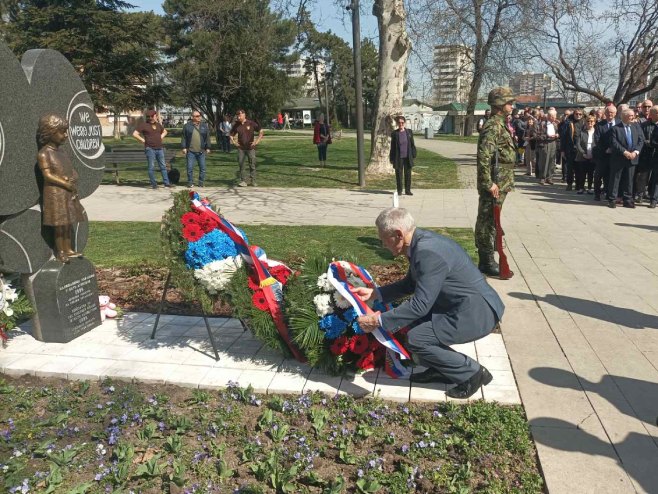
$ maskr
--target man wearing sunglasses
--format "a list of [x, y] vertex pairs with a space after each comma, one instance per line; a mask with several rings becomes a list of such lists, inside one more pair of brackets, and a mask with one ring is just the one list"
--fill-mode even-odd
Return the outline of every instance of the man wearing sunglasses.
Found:
[[206, 154], [210, 154], [210, 132], [207, 123], [203, 122], [199, 111], [195, 110], [192, 113], [192, 120], [186, 123], [183, 129], [181, 144], [183, 151], [187, 159], [187, 184], [189, 188], [194, 187], [194, 168], [195, 160], [199, 167], [199, 172], [198, 187], [203, 187], [206, 173]]

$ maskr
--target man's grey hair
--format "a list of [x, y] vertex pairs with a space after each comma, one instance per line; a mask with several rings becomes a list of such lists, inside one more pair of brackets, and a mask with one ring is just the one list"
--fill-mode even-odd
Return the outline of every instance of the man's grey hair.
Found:
[[621, 112], [622, 117], [633, 117], [635, 116], [635, 112], [633, 109], [627, 108]]
[[650, 114], [654, 114], [658, 115], [658, 105], [653, 105], [655, 106], [652, 106], [650, 110], [649, 109]]
[[547, 113], [548, 115], [552, 115], [553, 117], [557, 117], [557, 111], [555, 109], [551, 108], [552, 109], [549, 109]]
[[375, 223], [379, 231], [385, 233], [390, 233], [400, 229], [403, 233], [407, 233], [415, 228], [415, 220], [405, 208], [399, 208], [391, 207], [382, 211], [378, 216]]
[[625, 104], [620, 104], [618, 107], [618, 111], [622, 113], [623, 115], [624, 110], [629, 109], [630, 107], [629, 105], [624, 103]]

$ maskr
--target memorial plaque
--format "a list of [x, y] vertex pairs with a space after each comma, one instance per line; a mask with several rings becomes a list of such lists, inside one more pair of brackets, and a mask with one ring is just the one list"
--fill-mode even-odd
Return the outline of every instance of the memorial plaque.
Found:
[[[0, 272], [31, 274], [39, 270], [52, 256], [52, 249], [53, 241], [51, 228], [41, 226], [41, 211], [36, 207], [4, 219], [0, 224]], [[88, 235], [88, 225], [85, 212], [85, 221], [73, 225], [72, 234], [72, 240], [73, 248], [77, 251], [82, 252], [86, 246]]]
[[104, 146], [102, 142], [102, 128], [94, 109], [93, 103], [76, 70], [64, 56], [55, 50], [29, 50], [22, 57], [22, 67], [28, 79], [35, 112], [38, 118], [49, 113], [54, 113], [65, 117], [69, 122], [69, 140], [63, 147], [73, 158], [73, 164], [79, 175], [78, 192], [81, 198], [87, 197], [96, 190], [103, 177], [104, 163]]
[[4, 43], [0, 43], [0, 85], [1, 89], [0, 94], [0, 217], [17, 213], [35, 205], [39, 198], [39, 189], [35, 172], [37, 149], [36, 134], [38, 119], [34, 111], [29, 84], [19, 61]]
[[56, 260], [48, 261], [37, 274], [28, 281], [27, 286], [35, 309], [33, 336], [40, 341], [66, 343], [100, 325], [101, 321], [97, 282], [93, 265], [84, 258], [73, 258], [66, 265]]

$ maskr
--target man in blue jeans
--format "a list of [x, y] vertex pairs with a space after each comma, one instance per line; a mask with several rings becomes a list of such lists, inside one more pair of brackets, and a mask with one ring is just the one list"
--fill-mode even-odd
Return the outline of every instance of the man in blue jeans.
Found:
[[167, 130], [160, 124], [155, 110], [147, 110], [146, 114], [146, 121], [139, 124], [133, 133], [133, 137], [144, 144], [148, 165], [148, 173], [151, 189], [157, 189], [157, 183], [155, 178], [154, 167], [155, 161], [157, 160], [165, 187], [170, 188], [171, 184], [169, 182], [165, 161], [163, 145], [163, 139], [167, 134]]
[[201, 121], [201, 113], [195, 109], [192, 114], [192, 121], [185, 124], [182, 135], [181, 144], [183, 151], [187, 159], [187, 184], [190, 189], [194, 184], [193, 176], [194, 172], [194, 162], [196, 161], [199, 167], [199, 174], [198, 187], [203, 187], [206, 173], [206, 154], [210, 153], [210, 132], [207, 124]]

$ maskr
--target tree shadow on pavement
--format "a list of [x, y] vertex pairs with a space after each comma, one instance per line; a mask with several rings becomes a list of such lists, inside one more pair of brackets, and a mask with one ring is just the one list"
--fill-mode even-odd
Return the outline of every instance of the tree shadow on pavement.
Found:
[[[545, 367], [540, 367], [529, 370], [529, 376], [539, 382], [553, 387], [583, 390], [590, 395], [590, 401], [597, 402], [595, 396], [605, 399], [618, 413], [640, 421], [646, 424], [643, 428], [648, 430], [648, 434], [631, 432], [624, 437], [622, 441], [609, 443], [581, 428], [581, 424], [574, 424], [560, 419], [545, 417], [534, 418], [530, 422], [535, 440], [552, 448], [567, 451], [580, 452], [596, 456], [606, 456], [616, 460], [634, 480], [647, 492], [654, 492], [658, 481], [658, 469], [650, 467], [658, 464], [658, 431], [655, 427], [658, 413], [658, 383], [620, 376], [604, 375], [599, 382], [590, 381], [571, 372], [560, 369]], [[610, 410], [604, 410], [600, 407], [594, 407], [606, 431], [607, 437], [623, 437], [612, 429], [621, 422]]]
[[633, 309], [619, 307], [591, 300], [583, 299], [562, 295], [550, 294], [543, 297], [521, 292], [513, 292], [508, 295], [523, 300], [535, 300], [538, 302], [545, 302], [565, 311], [582, 315], [594, 319], [605, 321], [625, 327], [637, 329], [658, 329], [658, 316], [643, 313]]

